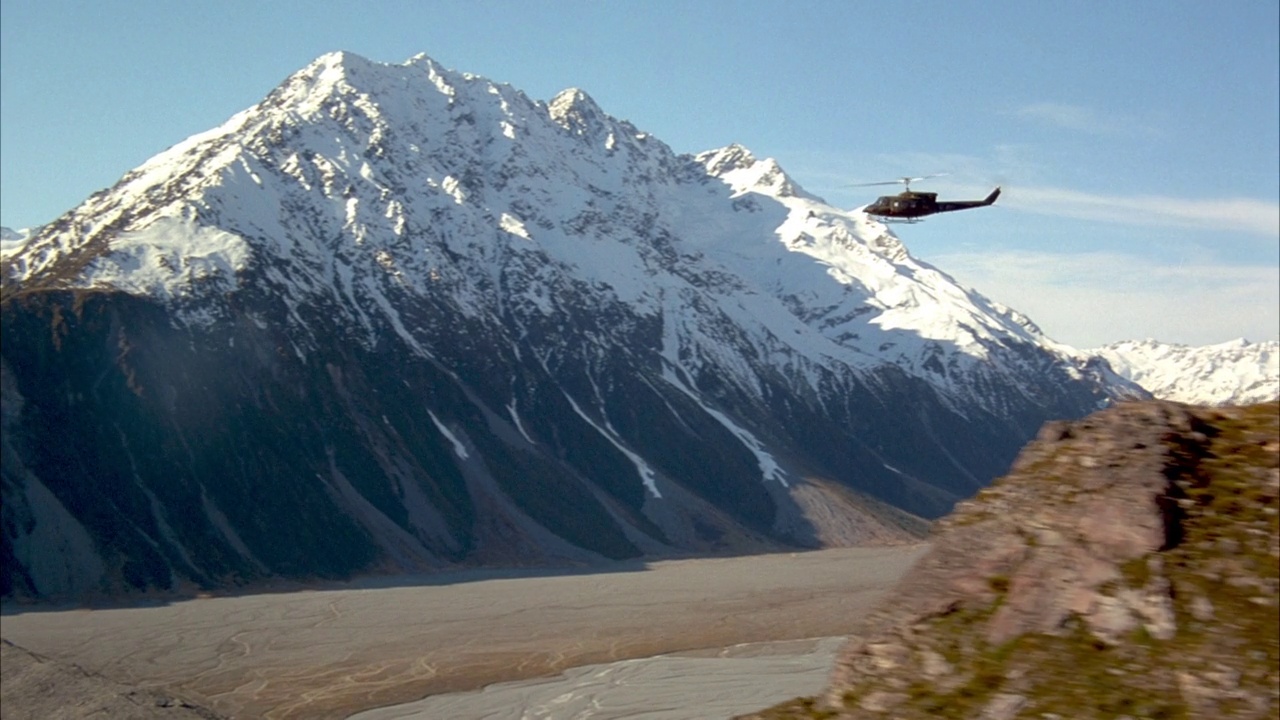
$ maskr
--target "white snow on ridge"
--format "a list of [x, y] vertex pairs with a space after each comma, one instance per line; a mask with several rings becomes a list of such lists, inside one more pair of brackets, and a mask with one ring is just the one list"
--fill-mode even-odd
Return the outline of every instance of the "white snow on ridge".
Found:
[[[919, 340], [945, 342], [981, 361], [988, 357], [983, 340], [1004, 336], [1049, 346], [1059, 353], [1071, 354], [1073, 349], [1052, 341], [1020, 322], [1021, 316], [963, 286], [943, 272], [912, 257], [887, 226], [859, 212], [837, 209], [796, 187], [772, 160], [756, 160], [744, 147], [734, 146], [700, 155], [699, 159], [731, 186], [735, 197], [754, 192], [789, 209], [775, 229], [780, 248], [811, 258], [809, 263], [782, 263], [783, 267], [761, 265], [761, 250], [745, 255], [740, 243], [729, 243], [738, 261], [733, 269], [761, 286], [774, 285], [782, 295], [800, 289], [808, 296], [798, 298], [809, 308], [838, 316], [861, 310], [849, 323], [828, 323], [822, 334], [837, 337], [844, 331], [882, 335], [873, 342], [853, 343], [861, 349], [893, 363], [918, 351]], [[887, 355], [877, 348], [886, 341], [899, 347]], [[823, 282], [813, 274], [819, 269], [836, 282]], [[860, 302], [863, 308], [849, 307]]]
[[1177, 344], [1163, 343], [1149, 339], [1140, 341], [1124, 341], [1086, 352], [1105, 358], [1117, 373], [1137, 383], [1159, 398], [1196, 405], [1239, 405], [1270, 401], [1280, 397], [1280, 341], [1252, 343], [1242, 338], [1219, 344], [1195, 347]]
[[214, 227], [198, 225], [188, 219], [173, 217], [160, 217], [144, 228], [120, 234], [111, 241], [110, 253], [95, 259], [84, 272], [87, 286], [110, 286], [141, 294], [170, 299], [190, 294], [195, 283], [210, 280], [234, 285], [236, 272], [244, 268], [252, 252], [243, 238]]
[[632, 461], [640, 475], [644, 485], [653, 498], [661, 499], [662, 495], [656, 486], [656, 476], [653, 470], [642, 457], [628, 448], [610, 431], [602, 427], [586, 414], [568, 393], [563, 394], [577, 414]]
[[514, 399], [505, 406], [509, 415], [517, 429], [524, 438], [531, 445], [538, 445], [535, 441], [529, 434], [525, 428], [521, 419], [518, 413]]
[[697, 394], [687, 387], [669, 366], [663, 368], [663, 377], [670, 384], [680, 390], [739, 439], [745, 447], [756, 456], [764, 481], [776, 481], [784, 487], [789, 487], [785, 473], [775, 459], [758, 440], [753, 434], [736, 424], [725, 414], [706, 405]]
[[455, 454], [461, 459], [465, 460], [469, 458], [469, 454], [463, 444], [429, 409], [427, 411], [431, 419], [441, 433], [452, 443]]

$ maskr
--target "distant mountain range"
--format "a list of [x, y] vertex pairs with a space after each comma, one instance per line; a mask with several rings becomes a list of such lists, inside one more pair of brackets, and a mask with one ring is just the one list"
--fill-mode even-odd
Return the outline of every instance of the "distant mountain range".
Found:
[[1087, 352], [1105, 358], [1117, 372], [1140, 385], [1158, 398], [1198, 405], [1243, 405], [1274, 400], [1280, 396], [1280, 341], [1250, 343], [1243, 339], [1199, 347], [1165, 343], [1149, 340], [1120, 342]]
[[14, 230], [7, 227], [0, 227], [0, 254], [6, 255], [14, 253], [23, 246], [32, 233], [31, 229]]
[[1049, 340], [1032, 322], [913, 257], [885, 226], [804, 192], [778, 165], [734, 145], [689, 157], [603, 110], [578, 89], [541, 103], [506, 85], [444, 68], [424, 55], [395, 66], [335, 52], [298, 71], [252, 108], [161, 153], [29, 237], [6, 240], [3, 255], [3, 592], [32, 596], [222, 587], [278, 576], [306, 578], [479, 564], [523, 564], [892, 541], [909, 536], [996, 477], [1046, 420], [1079, 417], [1116, 399], [1148, 395], [1095, 357]]

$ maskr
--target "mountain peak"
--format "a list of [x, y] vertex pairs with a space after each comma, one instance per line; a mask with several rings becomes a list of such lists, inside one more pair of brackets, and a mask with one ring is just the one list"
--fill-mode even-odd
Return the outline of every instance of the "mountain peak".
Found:
[[733, 143], [722, 148], [701, 153], [697, 155], [698, 161], [705, 166], [710, 174], [717, 176], [722, 176], [729, 172], [749, 168], [758, 161], [747, 148], [737, 143]]
[[574, 112], [585, 114], [591, 114], [604, 115], [603, 111], [591, 96], [580, 88], [572, 87], [559, 92], [548, 104], [553, 118], [558, 119]]
[[708, 173], [727, 182], [738, 192], [755, 191], [776, 197], [804, 197], [812, 199], [797, 186], [772, 157], [760, 161], [744, 146], [735, 143], [728, 146], [697, 155], [697, 160], [706, 168]]
[[294, 111], [310, 111], [335, 112], [328, 105], [329, 99], [346, 97], [344, 101], [355, 101], [351, 94], [388, 97], [423, 88], [420, 80], [423, 76], [443, 95], [453, 99], [458, 86], [475, 77], [448, 69], [424, 53], [417, 54], [402, 63], [386, 63], [374, 61], [349, 51], [335, 51], [321, 55], [283, 82], [259, 107], [284, 107]]
[[354, 64], [369, 64], [372, 62], [366, 58], [350, 51], [342, 50], [335, 50], [323, 54], [317, 57], [309, 66], [334, 67], [345, 66], [349, 63]]
[[419, 52], [408, 59], [405, 64], [410, 65], [421, 65], [433, 67], [439, 67], [439, 63], [432, 58], [425, 52]]
[[569, 88], [557, 94], [548, 104], [548, 112], [553, 121], [573, 134], [591, 139], [610, 134], [610, 118], [587, 93], [577, 88]]
[[259, 108], [288, 107], [298, 108], [323, 104], [324, 99], [340, 93], [352, 85], [352, 81], [376, 63], [356, 54], [346, 51], [333, 51], [320, 56], [301, 69], [291, 75], [260, 104]]
[[333, 81], [360, 73], [380, 64], [350, 51], [339, 50], [326, 53], [318, 57], [295, 75], [303, 75]]

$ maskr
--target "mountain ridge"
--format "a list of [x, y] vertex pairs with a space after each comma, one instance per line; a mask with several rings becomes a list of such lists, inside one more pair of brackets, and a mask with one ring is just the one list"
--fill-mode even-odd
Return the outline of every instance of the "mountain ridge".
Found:
[[[891, 307], [850, 308], [850, 278], [855, 277], [863, 281], [874, 273], [878, 279], [893, 280], [897, 273], [938, 273], [935, 269], [911, 258], [899, 241], [884, 226], [858, 214], [844, 213], [824, 204], [798, 188], [772, 160], [758, 161], [744, 147], [732, 146], [701, 154], [682, 168], [676, 166], [682, 161], [663, 144], [625, 122], [608, 118], [586, 94], [579, 90], [564, 91], [549, 104], [536, 103], [517, 91], [509, 90], [510, 97], [500, 98], [497, 115], [502, 137], [509, 139], [520, 121], [534, 140], [545, 141], [534, 129], [529, 116], [543, 111], [553, 122], [587, 145], [606, 146], [606, 155], [611, 161], [621, 147], [630, 156], [642, 157], [644, 164], [636, 171], [628, 166], [608, 165], [593, 157], [566, 168], [578, 185], [593, 190], [587, 206], [607, 201], [609, 193], [617, 192], [629, 169], [644, 178], [651, 172], [690, 177], [703, 174], [698, 166], [705, 166], [709, 175], [723, 180], [739, 202], [736, 208], [741, 211], [752, 206], [752, 196], [775, 194], [779, 197], [807, 201], [786, 206], [788, 222], [779, 227], [778, 232], [792, 236], [784, 239], [787, 249], [765, 248], [756, 254], [729, 258], [724, 248], [727, 232], [720, 232], [716, 246], [694, 249], [694, 253], [714, 251], [722, 255], [711, 259], [731, 259], [737, 261], [736, 274], [745, 275], [742, 261], [772, 260], [776, 263], [797, 251], [826, 263], [840, 262], [842, 266], [832, 269], [844, 274], [843, 297], [828, 295], [823, 300], [833, 304], [823, 308], [803, 308], [807, 312], [821, 311], [827, 314], [887, 311], [892, 317], [880, 327], [904, 326], [921, 333], [945, 329], [937, 341], [960, 345], [980, 360], [985, 360], [985, 348], [978, 347], [990, 337], [982, 337], [970, 325], [988, 325], [977, 329], [997, 332], [1022, 341], [1031, 340], [1049, 344], [1062, 354], [1071, 354], [1071, 348], [1053, 344], [1026, 318], [985, 298], [980, 298], [985, 312], [945, 318], [929, 328], [929, 317], [910, 317], [910, 311], [919, 306], [911, 296]], [[141, 194], [154, 196], [153, 179], [166, 172], [178, 178], [167, 183], [166, 189], [173, 195], [194, 186], [222, 184], [226, 198], [218, 198], [223, 206], [235, 203], [241, 215], [245, 215], [244, 208], [278, 199], [251, 192], [243, 198], [237, 188], [225, 187], [238, 183], [255, 184], [261, 181], [259, 170], [248, 167], [265, 163], [261, 154], [235, 153], [236, 144], [250, 144], [256, 151], [283, 139], [289, 118], [271, 110], [288, 102], [292, 112], [309, 112], [323, 117], [326, 102], [354, 97], [351, 108], [366, 108], [367, 118], [349, 118], [347, 106], [337, 104], [332, 112], [344, 115], [335, 130], [355, 133], [358, 140], [367, 138], [367, 148], [361, 148], [361, 154], [384, 155], [390, 151], [389, 128], [411, 124], [407, 121], [394, 124], [378, 122], [386, 112], [371, 108], [381, 108], [391, 103], [373, 104], [365, 97], [369, 94], [353, 86], [352, 81], [374, 72], [396, 71], [394, 80], [405, 80], [404, 73], [419, 67], [426, 68], [428, 80], [444, 100], [444, 107], [430, 108], [438, 111], [456, 106], [459, 95], [499, 94], [507, 86], [498, 86], [477, 77], [445, 70], [421, 54], [402, 66], [375, 64], [350, 53], [331, 53], [320, 58], [285, 82], [255, 108], [238, 114], [217, 129], [194, 136], [162, 153], [126, 175], [115, 188], [100, 194], [105, 202], [91, 200], [84, 208], [87, 214], [106, 217], [102, 224], [114, 232], [114, 223], [128, 222], [113, 212], [117, 207]], [[357, 246], [375, 230], [390, 230], [393, 235], [403, 235], [404, 210], [393, 201], [382, 206], [365, 197], [345, 198], [342, 223], [351, 226]], [[577, 267], [598, 274], [592, 281], [608, 283], [628, 301], [646, 311], [653, 311], [654, 301], [637, 292], [635, 278], [612, 270], [611, 266], [635, 260], [635, 255], [620, 253], [589, 266], [581, 263]], [[459, 204], [467, 202], [468, 192], [493, 193], [477, 173], [470, 181], [479, 187], [469, 192], [462, 172], [445, 167], [427, 175], [426, 183], [435, 184], [441, 195]], [[515, 236], [528, 235], [530, 222], [507, 209], [491, 206], [482, 198], [477, 202], [480, 218], [467, 218], [474, 228], [480, 225], [497, 226]], [[877, 349], [885, 342], [901, 343], [904, 339], [890, 335], [879, 342], [867, 342], [854, 345], [855, 354], [844, 352], [843, 362], [857, 364], [857, 354], [871, 354], [875, 363], [891, 360], [900, 366], [920, 369], [928, 358], [910, 357], [920, 351], [915, 347], [908, 353], [885, 354]], [[338, 168], [326, 158], [317, 164], [319, 178], [309, 177], [310, 172], [298, 166], [296, 153], [275, 160], [276, 167], [308, 189], [318, 179], [324, 183], [336, 182]], [[240, 244], [224, 236], [231, 246], [222, 248], [220, 255], [228, 259], [218, 269], [194, 270], [196, 276], [172, 278], [180, 285], [190, 285], [187, 281], [228, 277], [228, 272], [242, 269], [247, 259]], [[164, 217], [178, 227], [160, 227], [156, 229], [167, 235], [190, 228], [201, 211], [216, 211], [216, 207], [201, 208], [181, 203], [171, 203]], [[12, 281], [41, 272], [41, 259], [66, 261], [59, 254], [33, 252], [29, 249], [21, 255], [22, 268], [14, 268], [11, 258], [7, 275]], [[351, 143], [334, 143], [326, 140], [324, 144], [334, 146], [336, 159], [346, 165], [348, 181], [352, 173], [374, 173], [373, 166], [358, 157]], [[532, 216], [539, 207], [550, 204], [551, 194], [537, 188], [521, 188], [524, 194], [515, 205]], [[273, 225], [269, 208], [249, 217], [245, 224], [270, 232], [259, 233], [269, 238], [290, 237]], [[959, 295], [970, 295], [961, 299], [970, 303], [977, 294], [961, 288], [949, 277], [939, 274], [934, 290]], [[386, 178], [379, 178], [375, 186], [380, 196], [395, 188], [394, 177], [399, 170], [393, 163], [376, 166]], [[374, 204], [382, 214], [401, 212], [395, 221], [378, 223], [359, 211], [360, 205]], [[864, 258], [850, 257], [847, 250], [859, 248], [853, 237], [875, 236], [865, 246], [872, 256]], [[606, 214], [593, 208], [569, 220], [588, 227]], [[633, 221], [667, 220], [633, 208], [626, 208]], [[422, 153], [418, 143], [401, 141], [397, 149], [410, 156]], [[443, 145], [471, 133], [451, 126], [446, 130]], [[209, 239], [191, 231], [181, 242], [185, 245], [205, 245]], [[877, 254], [888, 260], [910, 260], [906, 269], [875, 262]], [[372, 253], [384, 263], [400, 260], [389, 248], [377, 248], [385, 254]], [[86, 284], [111, 285], [118, 277], [108, 274], [100, 279], [91, 275]], [[249, 139], [236, 138], [219, 143], [218, 139], [249, 128], [254, 127]], [[477, 122], [474, 110], [467, 110], [456, 119], [466, 125]], [[639, 155], [640, 144], [659, 145], [659, 152]], [[239, 232], [248, 228], [220, 228], [234, 236], [253, 237], [253, 233]], [[586, 135], [580, 126], [584, 117], [592, 118], [594, 130]], [[773, 278], [749, 278], [757, 287], [778, 282]], [[557, 232], [538, 238], [544, 249], [548, 249]], [[432, 96], [419, 93], [415, 98], [414, 109], [430, 104], [421, 98]], [[79, 240], [84, 246], [93, 245], [92, 229]], [[791, 326], [775, 334], [784, 335], [797, 329], [807, 333], [809, 328]], [[805, 220], [818, 220], [816, 228], [810, 228], [808, 223], [795, 221], [802, 212]], [[113, 237], [117, 255], [128, 241]], [[213, 167], [197, 173], [192, 170], [194, 162]], [[805, 278], [801, 284], [808, 292], [818, 285]], [[904, 295], [914, 287], [900, 282], [902, 289], [890, 288]], [[385, 90], [385, 81], [371, 81], [379, 91]], [[797, 272], [808, 272], [812, 266], [804, 261]], [[520, 155], [520, 146], [513, 145], [508, 155]], [[343, 192], [353, 192], [358, 185], [350, 182]], [[42, 241], [38, 234], [30, 242], [38, 248]], [[93, 270], [100, 274], [107, 271], [96, 263]], [[506, 179], [489, 183], [493, 186], [506, 185]], [[654, 213], [654, 203], [649, 202], [644, 210]], [[687, 214], [703, 209], [696, 207], [680, 211]], [[487, 146], [493, 142], [491, 137], [483, 141], [472, 139]], [[327, 187], [326, 196], [333, 197], [335, 188]], [[825, 237], [814, 237], [814, 229], [824, 232]], [[568, 251], [577, 253], [584, 248], [575, 245]], [[145, 246], [149, 237], [135, 238]], [[70, 250], [80, 250], [73, 238]], [[503, 249], [485, 248], [492, 255]], [[677, 212], [672, 225], [683, 219]], [[547, 152], [539, 157], [555, 156], [557, 152]], [[487, 151], [489, 155], [502, 155], [501, 151]], [[313, 248], [299, 248], [300, 252], [309, 253]], [[530, 195], [543, 202], [539, 203], [528, 200]], [[835, 325], [836, 318], [830, 318], [827, 325]], [[318, 262], [332, 262], [324, 258], [314, 258]], [[841, 352], [838, 346], [825, 351]], [[701, 234], [706, 235], [708, 228], [700, 228]], [[570, 124], [569, 116], [579, 119]], [[833, 221], [823, 227], [823, 220]], [[992, 317], [1000, 319], [993, 326]], [[434, 268], [439, 274], [444, 268]], [[927, 379], [938, 379], [924, 374]]]
[[1147, 389], [1156, 397], [1196, 405], [1244, 405], [1264, 402], [1280, 397], [1280, 341], [1252, 343], [1242, 337], [1226, 342], [1201, 346], [1190, 346], [1174, 343], [1163, 343], [1152, 339], [1124, 341], [1088, 351], [1105, 359], [1117, 372]]
[[[541, 103], [506, 85], [443, 68], [423, 55], [397, 66], [333, 52], [292, 75], [257, 105], [161, 153], [50, 224], [3, 258], [5, 425], [6, 593], [236, 584], [279, 573], [294, 577], [498, 562], [578, 562], [666, 553], [748, 551], [910, 537], [918, 522], [881, 512], [884, 504], [924, 517], [935, 517], [997, 475], [1045, 419], [1078, 416], [1116, 398], [1145, 394], [1109, 367], [1047, 338], [1029, 320], [918, 260], [880, 223], [827, 205], [739, 145], [685, 157], [628, 123], [610, 117], [579, 89]], [[265, 530], [273, 522], [293, 540], [281, 546]], [[56, 555], [58, 545], [80, 549], [76, 563]]]

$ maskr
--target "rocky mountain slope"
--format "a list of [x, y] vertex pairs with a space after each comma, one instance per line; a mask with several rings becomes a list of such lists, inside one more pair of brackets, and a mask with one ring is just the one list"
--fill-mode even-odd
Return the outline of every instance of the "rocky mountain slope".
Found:
[[1214, 409], [1149, 402], [1121, 404], [1075, 423], [1050, 423], [1019, 457], [1012, 471], [939, 523], [932, 550], [902, 582], [889, 606], [870, 617], [844, 650], [826, 697], [796, 701], [759, 715], [764, 718], [1133, 718], [1273, 718], [1280, 710], [1280, 518], [1280, 404]]
[[1269, 401], [1280, 397], [1280, 342], [1251, 342], [1241, 339], [1213, 345], [1195, 347], [1177, 344], [1163, 343], [1149, 339], [1116, 343], [1086, 352], [1105, 358], [1118, 373], [1139, 384], [1157, 398], [1197, 405], [1244, 405]]
[[571, 89], [544, 103], [482, 78], [445, 69], [424, 55], [394, 66], [334, 52], [291, 76], [258, 105], [160, 154], [3, 255], [3, 591], [36, 596], [235, 585], [277, 575], [305, 578], [469, 564], [568, 562], [692, 552], [732, 552], [898, 540], [990, 481], [1046, 419], [1080, 416], [1113, 399], [1143, 392], [1099, 362], [1049, 340], [1030, 321], [913, 258], [886, 227], [807, 195], [779, 167], [736, 146], [685, 157]]

